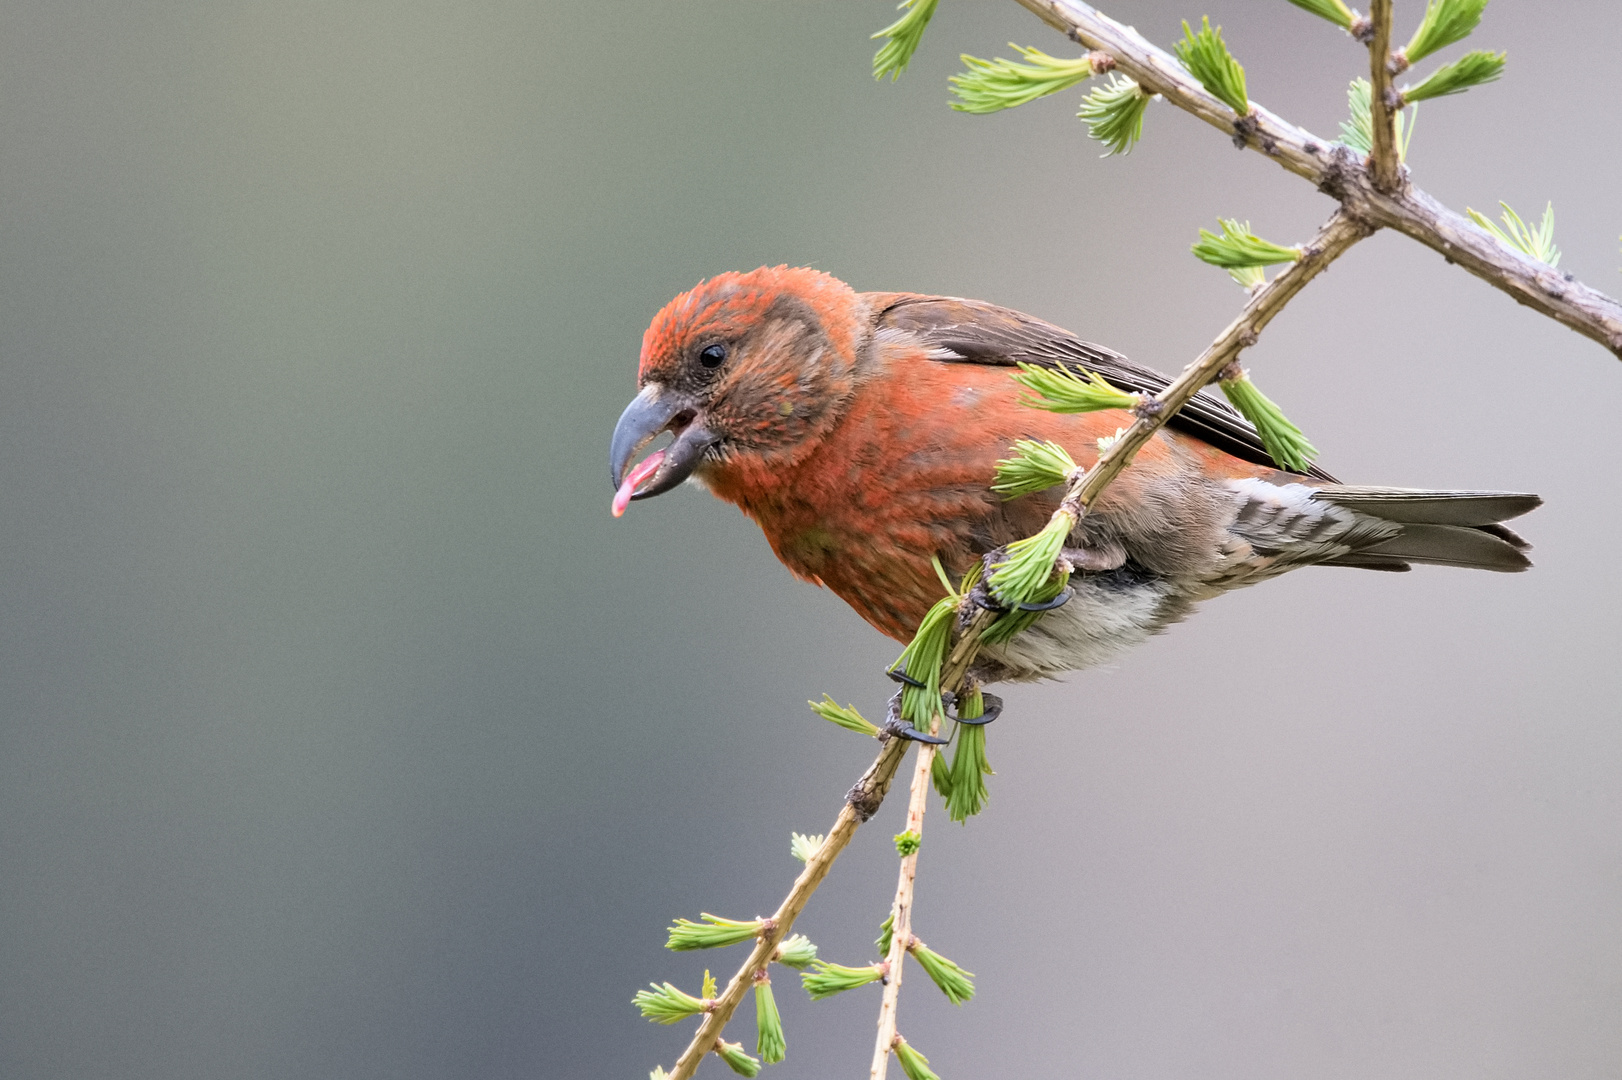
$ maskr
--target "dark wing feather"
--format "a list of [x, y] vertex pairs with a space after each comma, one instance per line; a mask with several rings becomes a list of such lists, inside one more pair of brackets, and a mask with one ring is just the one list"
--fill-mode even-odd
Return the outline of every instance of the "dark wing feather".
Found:
[[[1019, 312], [978, 301], [946, 297], [877, 293], [866, 295], [875, 313], [875, 328], [904, 331], [918, 340], [941, 362], [962, 362], [1011, 367], [1021, 362], [1048, 367], [1080, 367], [1097, 373], [1124, 391], [1157, 394], [1170, 383], [1170, 378], [1104, 347], [1081, 340], [1057, 326]], [[1254, 427], [1223, 399], [1203, 390], [1170, 419], [1168, 426], [1194, 436], [1241, 460], [1276, 468], [1282, 468], [1268, 455]], [[1309, 475], [1332, 482], [1334, 477], [1314, 466]]]

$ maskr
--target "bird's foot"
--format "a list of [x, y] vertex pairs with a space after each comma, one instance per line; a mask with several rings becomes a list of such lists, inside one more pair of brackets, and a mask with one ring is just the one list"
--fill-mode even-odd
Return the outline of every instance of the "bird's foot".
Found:
[[1004, 702], [999, 696], [982, 691], [983, 711], [979, 717], [967, 718], [960, 715], [950, 715], [949, 718], [960, 724], [976, 726], [983, 726], [998, 718], [1003, 710]]
[[1011, 607], [998, 600], [983, 577], [967, 594], [968, 600], [975, 605], [990, 612], [1001, 614], [1014, 610], [1037, 613], [1051, 611], [1062, 606], [1074, 596], [1074, 590], [1068, 583], [1052, 598], [1046, 601], [1021, 603]]
[[[898, 690], [889, 702], [886, 720], [883, 729], [889, 736], [936, 745], [941, 745], [949, 742], [947, 738], [918, 730], [902, 716], [902, 691]], [[950, 705], [952, 698], [950, 693], [942, 693], [943, 705]]]
[[891, 668], [885, 670], [886, 676], [898, 683], [920, 689], [926, 688], [927, 684], [911, 676], [901, 669]]

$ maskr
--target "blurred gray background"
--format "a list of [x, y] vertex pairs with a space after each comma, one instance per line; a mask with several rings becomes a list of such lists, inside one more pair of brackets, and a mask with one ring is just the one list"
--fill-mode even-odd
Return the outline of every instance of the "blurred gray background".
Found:
[[[1185, 364], [1238, 309], [1242, 293], [1186, 251], [1198, 227], [1234, 214], [1280, 242], [1305, 238], [1332, 206], [1308, 186], [1161, 103], [1131, 157], [1103, 162], [1073, 115], [1081, 90], [986, 119], [947, 110], [958, 52], [1008, 55], [1007, 40], [1073, 51], [1016, 4], [945, 0], [912, 70], [894, 87], [867, 75], [889, 2], [522, 3], [11, 0], [0, 12], [0, 1069], [5, 1078], [632, 1078], [673, 1060], [688, 1031], [647, 1025], [628, 1002], [647, 981], [731, 973], [740, 954], [674, 955], [660, 947], [672, 916], [769, 912], [794, 875], [788, 832], [824, 830], [873, 747], [809, 716], [802, 703], [827, 691], [876, 713], [890, 688], [878, 672], [898, 651], [827, 594], [791, 580], [741, 514], [692, 488], [608, 516], [607, 435], [632, 389], [641, 330], [664, 300], [713, 272], [781, 262], [816, 265], [864, 288], [946, 292], [1018, 306], [1168, 371]], [[901, 1028], [944, 1076], [1612, 1078], [1622, 1074], [1622, 615], [1617, 604], [1622, 365], [1395, 234], [1354, 249], [1274, 324], [1247, 362], [1348, 481], [1538, 490], [1549, 504], [1519, 525], [1538, 545], [1532, 574], [1305, 572], [1220, 601], [1110, 670], [1014, 691], [990, 738], [993, 803], [965, 828], [930, 824], [921, 867], [918, 932], [979, 976], [980, 997], [956, 1010], [920, 980], [902, 998]], [[1455, 207], [1556, 207], [1565, 267], [1610, 292], [1622, 288], [1622, 117], [1613, 4], [1496, 0], [1473, 43], [1511, 51], [1503, 83], [1424, 107], [1410, 161], [1418, 182]], [[1168, 45], [1181, 18], [1211, 14], [1248, 68], [1252, 98], [1331, 138], [1364, 55], [1333, 28], [1277, 0], [1117, 1], [1106, 9]], [[864, 963], [893, 886], [899, 800], [859, 836], [800, 925], [835, 960]], [[877, 992], [812, 1004], [780, 978], [792, 1078], [866, 1075]], [[1418, 20], [1418, 0], [1400, 2], [1399, 38]]]

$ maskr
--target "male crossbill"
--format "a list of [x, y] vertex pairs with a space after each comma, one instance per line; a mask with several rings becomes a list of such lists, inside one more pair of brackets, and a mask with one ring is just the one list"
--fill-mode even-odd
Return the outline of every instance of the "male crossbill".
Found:
[[[778, 266], [721, 275], [679, 296], [658, 313], [643, 337], [638, 393], [619, 419], [610, 448], [615, 512], [693, 478], [757, 522], [778, 558], [798, 577], [830, 588], [879, 631], [905, 642], [943, 591], [932, 558], [959, 576], [989, 553], [1041, 529], [1058, 503], [1059, 489], [1006, 500], [990, 489], [997, 463], [1018, 439], [1056, 441], [1085, 469], [1097, 461], [1099, 442], [1134, 419], [1123, 411], [1061, 415], [1024, 406], [1008, 369], [1019, 362], [1087, 368], [1127, 391], [1157, 393], [1167, 377], [1036, 318], [978, 301], [900, 293], [857, 293], [827, 273]], [[1202, 394], [1188, 404], [1144, 447], [1075, 528], [1065, 549], [1074, 597], [1010, 642], [983, 651], [980, 672], [991, 679], [1030, 679], [1097, 664], [1185, 616], [1198, 601], [1313, 563], [1400, 572], [1419, 562], [1511, 572], [1527, 569], [1526, 543], [1500, 523], [1539, 506], [1537, 495], [1347, 486], [1318, 469], [1307, 476], [1279, 469], [1250, 424], [1222, 400]], [[674, 441], [628, 470], [632, 457], [666, 431]]]

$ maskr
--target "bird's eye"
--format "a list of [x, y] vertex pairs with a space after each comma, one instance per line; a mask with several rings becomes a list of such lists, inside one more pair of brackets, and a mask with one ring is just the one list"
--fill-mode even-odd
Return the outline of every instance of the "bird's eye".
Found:
[[726, 347], [718, 342], [707, 346], [700, 351], [699, 358], [704, 367], [711, 369], [717, 368], [725, 361], [727, 353]]

